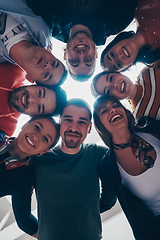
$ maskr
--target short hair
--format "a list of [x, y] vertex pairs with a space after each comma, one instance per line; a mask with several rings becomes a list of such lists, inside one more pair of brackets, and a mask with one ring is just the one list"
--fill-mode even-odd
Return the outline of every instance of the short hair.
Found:
[[103, 96], [98, 97], [95, 102], [93, 107], [94, 107], [93, 117], [94, 119], [94, 124], [97, 131], [101, 138], [107, 146], [111, 148], [112, 146], [112, 134], [105, 128], [100, 119], [97, 113], [99, 105], [103, 102], [109, 100], [110, 102], [110, 100], [117, 103], [117, 104], [125, 110], [128, 121], [128, 129], [130, 130], [131, 134], [133, 133], [135, 124], [135, 120], [133, 114], [121, 104], [121, 102], [114, 97], [112, 96], [107, 95], [103, 95]]
[[72, 105], [79, 107], [84, 108], [88, 111], [89, 115], [89, 118], [91, 122], [92, 114], [89, 104], [84, 100], [79, 98], [73, 98], [69, 100], [68, 101], [66, 107]]
[[94, 76], [94, 78], [92, 80], [91, 87], [91, 91], [92, 95], [96, 98], [99, 96], [98, 92], [96, 90], [96, 84], [99, 78], [104, 75], [106, 74], [115, 73], [120, 73], [116, 71], [112, 71], [106, 70], [104, 71], [103, 71]]
[[122, 40], [132, 37], [135, 33], [136, 32], [132, 31], [124, 32], [126, 31], [122, 32], [115, 37], [106, 47], [103, 51], [101, 55], [100, 63], [103, 70], [104, 69], [105, 69], [104, 63], [104, 59], [106, 52], [107, 52], [116, 44]]
[[69, 70], [69, 73], [73, 80], [75, 80], [79, 82], [85, 82], [89, 80], [92, 76], [94, 72], [94, 71], [89, 75], [76, 75], [72, 74]]
[[52, 115], [56, 116], [57, 115], [61, 115], [61, 114], [67, 103], [67, 97], [66, 93], [61, 87], [57, 86], [56, 86], [52, 88], [53, 90], [54, 92], [55, 90], [56, 102], [56, 107]]
[[57, 143], [60, 137], [60, 124], [59, 124], [55, 121], [53, 117], [46, 115], [39, 115], [31, 117], [29, 121], [28, 122], [28, 123], [31, 122], [35, 121], [39, 119], [43, 119], [44, 118], [49, 120], [54, 126], [56, 130], [56, 135], [54, 141], [49, 147], [49, 149], [53, 148]]
[[62, 65], [64, 69], [64, 72], [60, 80], [55, 86], [59, 86], [63, 84], [67, 78], [68, 74], [68, 72], [65, 66], [64, 65], [63, 63]]

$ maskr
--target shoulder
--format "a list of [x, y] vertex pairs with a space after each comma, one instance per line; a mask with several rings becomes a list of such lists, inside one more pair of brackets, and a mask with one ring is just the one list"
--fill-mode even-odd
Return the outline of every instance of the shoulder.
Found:
[[98, 145], [94, 143], [90, 143], [90, 145], [88, 142], [87, 144], [83, 144], [82, 146], [85, 152], [86, 151], [93, 151], [94, 153], [98, 153], [101, 154], [99, 153], [105, 154], [108, 150], [108, 148], [104, 146]]

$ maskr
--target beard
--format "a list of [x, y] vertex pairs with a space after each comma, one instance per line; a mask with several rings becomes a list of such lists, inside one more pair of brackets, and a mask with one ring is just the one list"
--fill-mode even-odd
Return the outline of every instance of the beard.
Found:
[[78, 140], [72, 139], [67, 139], [67, 134], [65, 134], [71, 132], [69, 131], [68, 131], [64, 133], [64, 140], [63, 141], [67, 148], [74, 149], [80, 146], [81, 142], [80, 141], [82, 136], [80, 133], [76, 133], [80, 136], [76, 139]]
[[24, 109], [21, 108], [17, 103], [18, 98], [17, 93], [25, 89], [25, 87], [23, 86], [21, 87], [20, 87], [16, 89], [12, 92], [10, 94], [9, 98], [9, 102], [12, 106], [13, 108], [17, 110], [17, 111], [21, 113], [25, 113], [26, 114]]

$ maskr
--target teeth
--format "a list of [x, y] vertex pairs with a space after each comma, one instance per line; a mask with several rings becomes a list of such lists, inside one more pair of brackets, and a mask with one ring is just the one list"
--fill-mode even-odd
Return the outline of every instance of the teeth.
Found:
[[119, 115], [115, 115], [111, 120], [111, 122], [115, 122], [113, 121], [117, 120], [121, 118], [121, 115], [117, 114]]
[[85, 45], [80, 45], [76, 46], [76, 48], [85, 48], [87, 46]]
[[28, 136], [27, 135], [27, 140], [31, 146], [32, 145], [34, 148], [35, 146], [31, 140], [30, 140]]
[[126, 49], [123, 47], [123, 50], [126, 56], [129, 57], [130, 57]]
[[121, 87], [121, 93], [123, 93], [124, 89], [124, 82], [122, 82]]
[[22, 98], [22, 103], [25, 107], [25, 93]]

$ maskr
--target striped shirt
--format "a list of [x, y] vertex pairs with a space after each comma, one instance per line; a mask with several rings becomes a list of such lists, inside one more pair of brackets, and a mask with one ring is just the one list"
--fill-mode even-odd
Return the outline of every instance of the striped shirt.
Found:
[[157, 119], [160, 120], [160, 68], [158, 67], [153, 67], [147, 68], [145, 67], [140, 73], [137, 80], [136, 84], [137, 86], [137, 91], [136, 95], [133, 100], [130, 101], [130, 102], [132, 106], [132, 110], [135, 118], [137, 119], [143, 116], [149, 116]]

